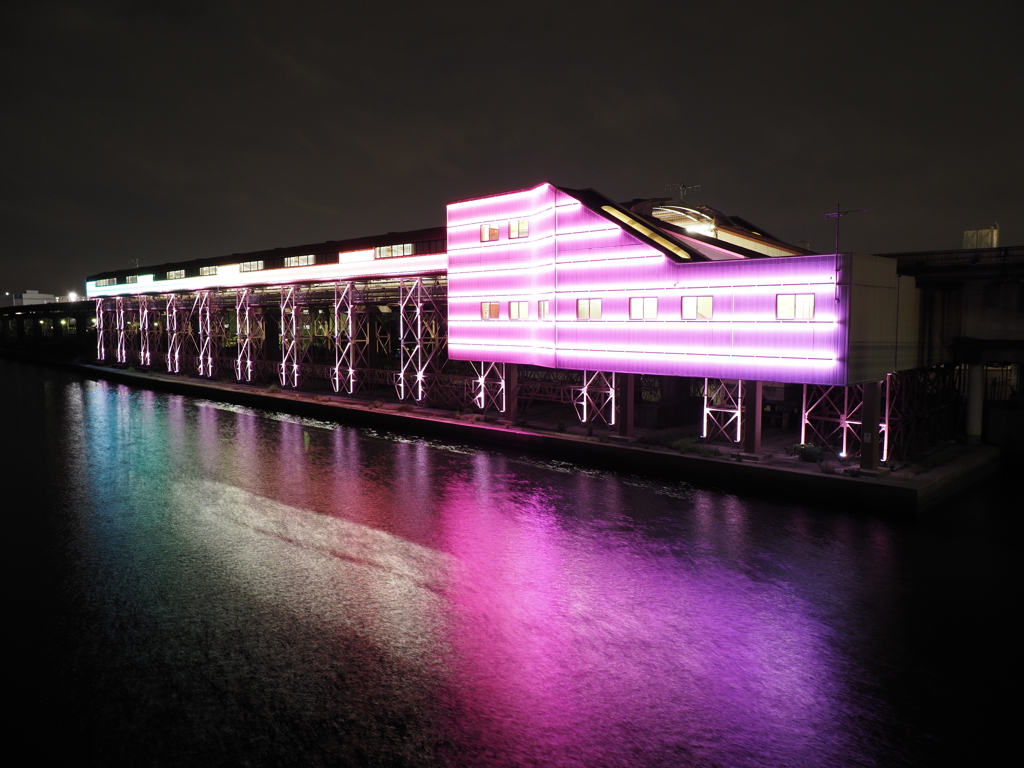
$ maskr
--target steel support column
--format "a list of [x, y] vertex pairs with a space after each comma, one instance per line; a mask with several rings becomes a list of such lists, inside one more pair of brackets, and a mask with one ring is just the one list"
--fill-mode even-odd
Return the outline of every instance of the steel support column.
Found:
[[154, 303], [153, 297], [146, 295], [140, 295], [138, 299], [139, 303], [140, 365], [151, 367], [154, 353], [158, 355], [161, 346], [160, 342], [162, 337], [159, 321], [160, 313]]
[[[886, 404], [881, 412], [876, 404], [873, 416], [865, 418], [864, 409], [865, 385], [838, 386], [804, 385], [801, 425], [801, 443], [815, 442], [834, 451], [841, 457], [861, 456], [864, 434], [875, 434], [876, 449], [880, 452], [880, 461], [887, 461], [889, 457], [891, 403], [893, 395], [891, 377], [886, 378], [884, 390]], [[862, 428], [865, 423], [877, 425], [877, 431], [869, 433]], [[880, 396], [882, 388], [880, 383], [875, 382], [876, 394]]]
[[620, 436], [628, 437], [633, 435], [634, 425], [636, 386], [636, 374], [618, 374], [619, 394], [618, 398], [619, 416], [618, 423]]
[[352, 336], [353, 300], [354, 286], [351, 281], [335, 283], [334, 314], [333, 334], [334, 338], [335, 363], [331, 373], [331, 380], [334, 391], [338, 393], [353, 394], [355, 390], [355, 368], [354, 361], [356, 344]]
[[[712, 441], [721, 435], [732, 442], [739, 443], [742, 437], [742, 415], [743, 394], [740, 382], [735, 380], [705, 379], [702, 436], [706, 441]], [[730, 437], [729, 432], [730, 428], [735, 428], [735, 437]]]
[[296, 302], [298, 290], [297, 285], [281, 286], [281, 323], [280, 327], [282, 360], [278, 369], [279, 380], [282, 386], [298, 387], [300, 374], [301, 340], [301, 308]]
[[210, 291], [197, 291], [196, 306], [198, 313], [199, 353], [197, 360], [197, 372], [199, 376], [212, 377], [214, 368], [211, 339], [212, 335], [211, 320]]
[[400, 374], [396, 381], [397, 396], [403, 400], [411, 395], [416, 402], [427, 399], [430, 377], [439, 371], [443, 361], [443, 352], [445, 344], [444, 313], [437, 302], [438, 281], [427, 278], [418, 277], [399, 281], [400, 329]]
[[506, 409], [506, 388], [505, 363], [479, 362], [481, 363], [472, 362], [473, 370], [476, 377], [474, 387], [473, 402], [481, 411], [485, 411], [492, 407], [498, 411], [504, 413]]
[[103, 362], [107, 360], [110, 354], [116, 354], [116, 348], [112, 335], [114, 331], [114, 298], [96, 298], [97, 347], [97, 361]]
[[255, 302], [250, 288], [240, 288], [235, 291], [235, 306], [237, 334], [236, 358], [233, 365], [237, 381], [251, 382], [263, 375], [266, 363], [263, 357], [264, 346], [266, 335], [265, 317], [261, 306]]
[[984, 408], [986, 368], [984, 364], [969, 364], [968, 371], [966, 430], [966, 439], [968, 444], [976, 445], [981, 443], [983, 430], [983, 418]]
[[616, 425], [617, 410], [616, 405], [616, 374], [597, 371], [583, 371], [583, 378], [582, 385], [576, 393], [574, 403], [578, 417], [582, 423], [586, 424], [598, 419], [610, 426]]
[[760, 453], [761, 447], [762, 421], [762, 403], [763, 385], [761, 381], [743, 381], [744, 391], [743, 395], [745, 407], [743, 414], [743, 424], [742, 429], [744, 441], [743, 449], [745, 453], [752, 454]]
[[187, 354], [195, 349], [195, 343], [191, 323], [197, 297], [193, 302], [192, 306], [187, 308], [187, 303], [183, 306], [182, 297], [177, 294], [168, 294], [167, 299], [166, 319], [168, 336], [167, 371], [173, 373], [180, 373], [183, 355]]
[[862, 417], [863, 425], [861, 437], [861, 469], [873, 470], [878, 468], [879, 454], [879, 430], [875, 425], [879, 423], [879, 406], [880, 386], [879, 382], [869, 382], [862, 385]]
[[123, 364], [128, 362], [126, 338], [127, 334], [126, 323], [127, 323], [125, 305], [127, 299], [123, 296], [117, 296], [115, 299], [115, 311], [116, 353], [116, 361]]

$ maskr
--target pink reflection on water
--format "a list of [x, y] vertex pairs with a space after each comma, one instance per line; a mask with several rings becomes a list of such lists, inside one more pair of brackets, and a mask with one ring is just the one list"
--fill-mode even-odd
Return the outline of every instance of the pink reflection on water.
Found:
[[[592, 504], [597, 517], [578, 527], [563, 517], [568, 510], [542, 493], [517, 493], [504, 482], [490, 458], [476, 456], [468, 477], [448, 481], [443, 502], [444, 549], [458, 558], [462, 570], [447, 594], [451, 602], [450, 635], [461, 708], [486, 738], [520, 751], [524, 761], [543, 754], [580, 754], [618, 764], [631, 750], [671, 755], [674, 743], [721, 756], [723, 749], [741, 764], [781, 738], [790, 756], [803, 753], [811, 763], [842, 746], [829, 712], [836, 682], [829, 666], [828, 632], [809, 615], [808, 607], [785, 585], [763, 582], [714, 559], [684, 559], [601, 522], [619, 503], [606, 480], [580, 479], [573, 499]], [[746, 523], [742, 503], [718, 496], [719, 503], [699, 512], [706, 526], [710, 520], [737, 553], [743, 549]]]

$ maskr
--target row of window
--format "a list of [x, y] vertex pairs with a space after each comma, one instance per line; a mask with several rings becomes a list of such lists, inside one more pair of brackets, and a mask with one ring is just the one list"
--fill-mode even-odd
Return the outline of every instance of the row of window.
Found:
[[[507, 225], [508, 238], [512, 239], [517, 239], [529, 237], [529, 220], [525, 219], [518, 220], [510, 220]], [[480, 228], [480, 242], [496, 241], [500, 239], [500, 228], [498, 224], [483, 224]]]
[[[814, 294], [781, 294], [776, 296], [776, 319], [807, 320], [814, 318]], [[681, 299], [680, 314], [682, 320], [710, 320], [713, 316], [713, 296], [686, 296]], [[629, 316], [631, 320], [649, 320], [658, 318], [658, 297], [631, 297], [629, 301]], [[602, 320], [602, 299], [586, 298], [576, 301], [576, 320]], [[507, 308], [509, 320], [529, 320], [529, 301], [510, 301]], [[500, 302], [481, 302], [481, 319], [487, 320], [500, 319]], [[537, 318], [544, 320], [550, 318], [550, 300], [537, 301]]]
[[96, 286], [101, 287], [114, 286], [120, 284], [136, 284], [138, 281], [138, 275], [127, 275], [127, 276], [107, 278], [96, 281]]
[[398, 244], [376, 247], [374, 249], [374, 259], [382, 259], [427, 254], [444, 253], [446, 249], [446, 240], [433, 240], [413, 243]]
[[306, 254], [284, 257], [279, 257], [241, 262], [239, 266], [240, 272], [244, 273], [275, 269], [301, 267], [337, 263], [338, 257], [337, 253], [321, 253], [319, 254]]

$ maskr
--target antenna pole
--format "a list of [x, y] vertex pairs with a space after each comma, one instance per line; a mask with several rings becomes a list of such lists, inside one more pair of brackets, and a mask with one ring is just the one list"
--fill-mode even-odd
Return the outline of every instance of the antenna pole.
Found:
[[835, 223], [835, 253], [839, 254], [839, 222], [840, 218], [849, 214], [857, 212], [863, 212], [868, 209], [857, 209], [841, 211], [838, 202], [836, 212], [828, 212], [823, 214], [824, 217], [834, 219]]
[[681, 204], [683, 201], [683, 197], [688, 193], [699, 191], [701, 187], [700, 185], [687, 185], [683, 182], [664, 185], [666, 190], [678, 190], [678, 196]]

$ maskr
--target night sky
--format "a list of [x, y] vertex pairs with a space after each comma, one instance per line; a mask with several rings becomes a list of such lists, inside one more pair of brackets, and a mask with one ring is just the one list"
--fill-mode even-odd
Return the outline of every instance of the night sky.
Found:
[[702, 187], [686, 200], [741, 215], [787, 241], [808, 240], [815, 250], [832, 252], [832, 229], [821, 213], [837, 206], [869, 210], [844, 219], [841, 249], [874, 252], [959, 248], [964, 230], [1000, 223], [1002, 245], [1024, 245], [1023, 16], [1017, 4], [770, 3], [608, 2], [499, 3], [179, 2], [7, 3], [0, 13], [0, 146], [0, 290], [84, 291], [84, 276], [106, 270], [276, 247], [443, 225], [445, 202], [548, 182], [597, 189], [616, 199], [662, 196], [673, 181]]

